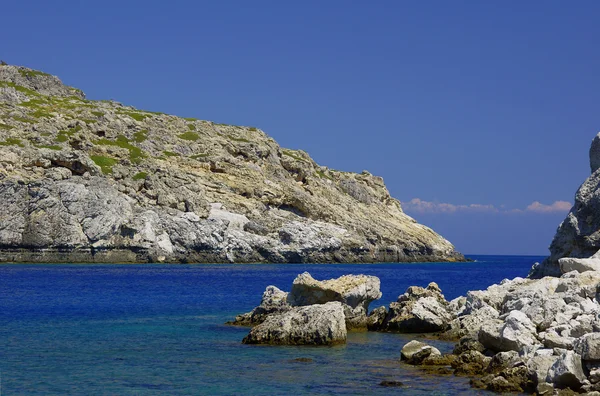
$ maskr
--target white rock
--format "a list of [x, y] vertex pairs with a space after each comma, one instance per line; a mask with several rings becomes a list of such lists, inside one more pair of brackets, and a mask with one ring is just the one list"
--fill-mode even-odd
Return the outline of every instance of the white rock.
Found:
[[401, 351], [401, 360], [403, 360], [410, 364], [419, 364], [426, 358], [430, 356], [441, 356], [440, 351], [436, 348], [424, 343], [414, 340], [404, 345]]
[[584, 373], [582, 365], [581, 356], [572, 351], [564, 352], [549, 369], [546, 381], [553, 384], [557, 387], [562, 388], [568, 387], [574, 389], [579, 389], [587, 379]]
[[600, 360], [600, 333], [589, 333], [577, 339], [574, 344], [574, 351], [581, 355], [583, 360]]
[[244, 339], [242, 343], [249, 344], [305, 345], [332, 345], [346, 342], [347, 332], [342, 304], [338, 302], [331, 302], [324, 304], [318, 304], [301, 307], [295, 307], [283, 313], [276, 313], [268, 316], [264, 322], [254, 327]]

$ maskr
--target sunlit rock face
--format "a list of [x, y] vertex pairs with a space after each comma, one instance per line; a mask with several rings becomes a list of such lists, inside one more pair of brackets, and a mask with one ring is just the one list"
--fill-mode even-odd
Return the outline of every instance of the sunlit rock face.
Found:
[[284, 149], [258, 128], [228, 125], [144, 111], [112, 101], [87, 101], [82, 91], [65, 85], [56, 77], [23, 67], [0, 66], [0, 203], [0, 261], [65, 262], [378, 262], [453, 261], [465, 259], [448, 241], [403, 213], [399, 202], [390, 196], [381, 178], [366, 172], [359, 174], [337, 171], [318, 165], [304, 151]]

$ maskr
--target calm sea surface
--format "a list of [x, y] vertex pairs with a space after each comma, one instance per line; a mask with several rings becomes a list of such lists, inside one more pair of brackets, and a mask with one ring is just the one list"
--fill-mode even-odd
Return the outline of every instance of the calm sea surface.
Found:
[[[524, 277], [533, 263], [543, 257], [519, 256], [470, 256], [477, 262], [453, 264], [440, 263], [359, 265], [146, 265], [0, 265], [0, 395], [27, 394], [135, 395], [182, 394], [319, 394], [326, 395], [349, 394], [477, 394], [469, 387], [467, 379], [450, 376], [432, 376], [398, 362], [400, 349], [413, 336], [378, 333], [350, 333], [346, 346], [326, 347], [283, 347], [242, 345], [241, 341], [249, 329], [223, 325], [237, 314], [248, 311], [258, 304], [265, 287], [271, 284], [288, 291], [296, 274], [307, 270], [317, 279], [327, 279], [351, 273], [374, 275], [381, 279], [383, 299], [372, 304], [371, 309], [392, 302], [411, 285], [425, 286], [431, 281], [437, 282], [448, 300], [474, 289], [482, 289], [505, 278]], [[382, 380], [397, 380], [406, 384], [401, 388], [383, 388], [378, 385]], [[449, 343], [435, 342], [442, 351], [450, 351], [453, 345]], [[310, 362], [297, 362], [296, 358], [310, 358]]]

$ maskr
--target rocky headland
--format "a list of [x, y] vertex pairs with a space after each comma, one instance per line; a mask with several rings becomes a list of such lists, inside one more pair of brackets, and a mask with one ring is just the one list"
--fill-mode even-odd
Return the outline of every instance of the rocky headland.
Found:
[[284, 149], [258, 128], [229, 125], [141, 110], [112, 101], [88, 101], [81, 90], [64, 85], [57, 77], [23, 67], [4, 65], [0, 67], [0, 255], [0, 262], [274, 262], [400, 262], [465, 260], [450, 242], [403, 213], [399, 201], [391, 197], [381, 179], [365, 171], [359, 174], [338, 171], [317, 165], [304, 151]]
[[[575, 205], [559, 228], [551, 246], [551, 255], [541, 264], [535, 263], [528, 278], [507, 279], [484, 290], [472, 291], [451, 301], [446, 300], [437, 284], [431, 282], [427, 287], [411, 286], [390, 305], [368, 312], [368, 304], [378, 296], [379, 280], [362, 275], [349, 275], [333, 280], [320, 282], [305, 274], [298, 275], [290, 294], [268, 287], [260, 306], [248, 314], [238, 316], [233, 324], [259, 325], [251, 330], [250, 335], [261, 325], [261, 335], [276, 329], [282, 318], [290, 312], [313, 310], [320, 304], [337, 304], [337, 314], [344, 313], [346, 329], [410, 333], [428, 333], [432, 336], [457, 341], [453, 353], [445, 355], [425, 342], [414, 340], [403, 346], [398, 344], [398, 358], [405, 364], [417, 365], [436, 375], [450, 374], [471, 377], [471, 386], [497, 392], [523, 392], [541, 395], [600, 394], [600, 210], [600, 133], [594, 140], [590, 154], [592, 173], [577, 192]], [[306, 316], [302, 326], [305, 332], [323, 331], [322, 325]], [[315, 338], [305, 337], [305, 344], [330, 344], [329, 340], [315, 343]], [[336, 327], [330, 325], [332, 332], [342, 327], [338, 318]], [[261, 343], [277, 343], [264, 336]], [[302, 299], [297, 296], [298, 290], [302, 290]], [[346, 337], [338, 336], [340, 343]], [[350, 304], [350, 300], [361, 303]]]

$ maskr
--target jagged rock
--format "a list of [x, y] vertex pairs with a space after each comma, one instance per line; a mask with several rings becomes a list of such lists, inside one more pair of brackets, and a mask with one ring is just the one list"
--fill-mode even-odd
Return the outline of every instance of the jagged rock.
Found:
[[559, 357], [552, 355], [536, 355], [527, 360], [527, 367], [530, 373], [532, 378], [537, 386], [546, 382], [548, 376], [548, 372], [551, 367], [555, 364]]
[[525, 366], [514, 367], [508, 368], [500, 372], [498, 376], [492, 375], [482, 378], [487, 390], [493, 391], [498, 393], [517, 392], [531, 392], [535, 387], [530, 378], [528, 370]]
[[322, 304], [331, 301], [340, 301], [344, 306], [344, 310], [346, 319], [346, 323], [348, 330], [357, 329], [367, 329], [368, 323], [367, 315], [369, 304], [373, 301], [381, 298], [380, 285], [380, 281], [377, 277], [362, 275], [346, 275], [339, 278], [322, 281], [315, 280], [308, 272], [304, 272], [296, 277], [287, 298], [289, 305], [294, 306], [302, 306], [314, 304]]
[[591, 173], [595, 173], [596, 170], [600, 168], [600, 132], [594, 138], [591, 145], [589, 153]]
[[600, 252], [596, 252], [594, 255], [589, 258], [577, 258], [567, 257], [558, 259], [559, 266], [562, 273], [567, 273], [572, 271], [576, 271], [580, 273], [591, 271], [600, 271]]
[[414, 286], [409, 287], [405, 293], [398, 298], [397, 302], [390, 304], [389, 311], [383, 326], [386, 330], [408, 333], [415, 333], [438, 332], [448, 330], [454, 317], [452, 313], [448, 311], [448, 304], [436, 283], [431, 283], [426, 289]]
[[584, 383], [587, 379], [583, 370], [581, 359], [581, 356], [571, 351], [567, 351], [558, 357], [555, 363], [549, 368], [546, 382], [554, 384], [555, 387], [562, 388], [570, 388], [577, 391]]
[[539, 337], [542, 341], [544, 346], [547, 348], [560, 348], [564, 349], [569, 350], [573, 349], [573, 345], [576, 338], [570, 337], [563, 337], [559, 335], [553, 331], [549, 331], [547, 332], [539, 333]]
[[470, 350], [459, 355], [457, 359], [452, 363], [452, 366], [456, 375], [478, 376], [483, 374], [491, 362], [491, 358], [483, 355], [482, 353], [474, 350]]
[[377, 331], [381, 329], [387, 315], [387, 310], [385, 306], [382, 306], [375, 309], [368, 315], [367, 320], [367, 327], [369, 331]]
[[481, 308], [476, 310], [471, 311], [471, 314], [467, 315], [460, 316], [458, 319], [461, 330], [466, 334], [472, 336], [476, 336], [483, 325], [484, 324], [498, 319], [500, 315], [498, 311], [494, 308], [488, 305], [486, 305]]
[[519, 353], [515, 351], [508, 351], [506, 352], [500, 352], [494, 355], [485, 371], [488, 373], [492, 373], [495, 374], [513, 366], [520, 358]]
[[455, 345], [453, 352], [455, 355], [459, 355], [465, 352], [469, 351], [473, 351], [484, 352], [485, 348], [478, 340], [469, 336], [465, 336], [460, 339], [458, 344]]
[[600, 360], [600, 333], [588, 333], [575, 340], [574, 345], [574, 351], [581, 356], [582, 359], [585, 360], [595, 361]]
[[256, 325], [261, 323], [271, 314], [284, 312], [290, 309], [290, 307], [287, 303], [287, 299], [288, 293], [281, 290], [274, 286], [268, 286], [262, 296], [262, 299], [260, 305], [253, 309], [251, 312], [236, 316], [235, 320], [228, 323], [235, 325]]
[[272, 314], [267, 317], [264, 322], [252, 328], [249, 334], [243, 339], [243, 343], [248, 344], [304, 345], [328, 345], [341, 344], [346, 342], [347, 333], [342, 304], [338, 302], [330, 302], [326, 303], [293, 308], [285, 312]]
[[[597, 270], [597, 265], [590, 260], [581, 261], [565, 260], [565, 258], [586, 259], [596, 254], [600, 249], [600, 198], [599, 190], [600, 182], [600, 172], [598, 172], [598, 147], [600, 138], [596, 136], [593, 141], [590, 150], [590, 165], [592, 172], [588, 179], [581, 185], [576, 194], [574, 205], [559, 227], [550, 247], [550, 256], [540, 264], [533, 267], [530, 273], [531, 278], [540, 278], [544, 276], [560, 276], [563, 272], [571, 269], [586, 270], [590, 268]], [[562, 265], [558, 261], [563, 258]]]
[[431, 356], [441, 356], [440, 351], [436, 348], [424, 343], [414, 340], [404, 345], [401, 351], [401, 360], [406, 361], [406, 363], [416, 365], [420, 364], [427, 358]]
[[379, 299], [382, 295], [380, 291], [380, 281], [377, 277], [362, 275], [346, 275], [339, 278], [322, 281], [315, 280], [308, 272], [304, 272], [296, 277], [294, 281], [290, 292], [288, 296], [288, 303], [293, 306], [301, 306], [315, 304], [320, 304], [331, 301], [339, 301], [353, 308], [360, 307], [366, 312], [370, 303], [375, 300]]
[[510, 312], [503, 323], [498, 321], [486, 324], [482, 327], [479, 333], [479, 341], [487, 348], [496, 352], [509, 351], [519, 351], [528, 346], [539, 344], [539, 341], [535, 338], [536, 329], [532, 322], [524, 313], [515, 310]]

